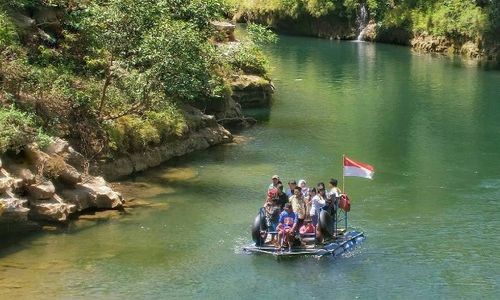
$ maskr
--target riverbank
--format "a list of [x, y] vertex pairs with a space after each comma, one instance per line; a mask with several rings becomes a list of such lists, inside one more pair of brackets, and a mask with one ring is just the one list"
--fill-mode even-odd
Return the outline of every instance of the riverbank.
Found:
[[259, 2], [252, 4], [235, 4], [236, 12], [232, 19], [238, 22], [253, 22], [265, 25], [282, 34], [317, 37], [321, 38], [343, 40], [360, 40], [373, 42], [388, 43], [409, 46], [418, 51], [451, 55], [460, 55], [470, 58], [496, 62], [500, 62], [500, 37], [495, 25], [499, 18], [494, 14], [495, 8], [475, 6], [469, 3], [462, 5], [454, 0], [452, 4], [436, 4], [435, 8], [427, 8], [427, 3], [414, 7], [404, 1], [385, 9], [378, 8], [370, 8], [370, 5], [363, 2], [346, 4], [342, 6], [329, 7], [315, 6], [308, 2], [304, 4], [288, 5], [282, 1], [271, 4], [267, 4]]
[[[43, 151], [35, 144], [27, 145], [18, 153], [7, 153], [2, 156], [0, 162], [0, 235], [16, 233], [22, 231], [43, 229], [45, 224], [66, 224], [72, 219], [77, 219], [83, 215], [94, 214], [96, 210], [108, 209], [123, 210], [126, 200], [107, 183], [158, 166], [172, 158], [181, 156], [213, 146], [232, 142], [233, 138], [232, 133], [219, 123], [229, 124], [237, 130], [250, 126], [254, 121], [242, 115], [241, 106], [259, 106], [264, 107], [269, 104], [273, 88], [271, 81], [257, 76], [239, 76], [234, 85], [239, 102], [235, 102], [233, 98], [228, 98], [226, 104], [210, 110], [215, 115], [208, 115], [191, 106], [184, 106], [181, 111], [190, 122], [190, 130], [161, 144], [152, 146], [143, 151], [128, 154], [124, 156], [93, 162], [87, 167], [87, 160], [66, 141], [57, 139]], [[217, 116], [221, 119], [218, 123]]]
[[162, 164], [172, 158], [232, 141], [231, 132], [247, 128], [257, 121], [242, 114], [242, 107], [253, 105], [268, 106], [274, 88], [267, 74], [265, 55], [251, 38], [236, 41], [233, 24], [222, 21], [227, 12], [218, 0], [193, 6], [183, 2], [184, 17], [174, 12], [180, 8], [169, 2], [152, 2], [145, 5], [136, 1], [124, 3], [119, 1], [74, 3], [19, 0], [0, 4], [0, 158], [3, 163], [0, 186], [0, 226], [12, 231], [12, 223], [42, 225], [46, 223], [65, 224], [82, 214], [103, 209], [123, 210], [125, 199], [107, 183]]

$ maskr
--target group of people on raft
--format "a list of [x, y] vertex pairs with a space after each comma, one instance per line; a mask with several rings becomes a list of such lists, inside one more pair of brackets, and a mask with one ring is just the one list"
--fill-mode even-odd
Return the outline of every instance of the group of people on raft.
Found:
[[330, 178], [328, 191], [323, 182], [318, 183], [315, 187], [308, 187], [306, 181], [302, 179], [297, 182], [294, 179], [288, 182], [288, 188], [285, 193], [284, 187], [278, 175], [275, 175], [271, 177], [272, 182], [267, 189], [267, 197], [263, 207], [265, 211], [267, 225], [270, 232], [277, 232], [278, 239], [276, 241], [276, 233], [272, 234], [270, 242], [280, 249], [286, 243], [290, 251], [295, 238], [296, 233], [303, 235], [311, 234], [318, 239], [322, 239], [318, 224], [319, 216], [321, 209], [326, 210], [333, 216], [336, 211], [337, 201], [341, 194], [341, 190], [337, 187], [338, 183], [337, 179]]

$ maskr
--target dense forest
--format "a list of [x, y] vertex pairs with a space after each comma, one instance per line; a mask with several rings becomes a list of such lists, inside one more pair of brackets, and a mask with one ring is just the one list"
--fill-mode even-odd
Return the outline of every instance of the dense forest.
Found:
[[222, 101], [231, 93], [227, 79], [231, 74], [243, 72], [264, 75], [266, 63], [258, 45], [265, 37], [263, 28], [250, 26], [250, 37], [229, 51], [223, 49], [216, 42], [221, 38], [210, 21], [225, 19], [230, 7], [221, 0], [91, 0], [83, 1], [61, 0], [13, 0], [1, 2], [0, 8], [0, 153], [19, 150], [25, 144], [36, 140], [42, 146], [55, 137], [62, 137], [68, 140], [89, 159], [136, 151], [182, 135], [195, 125], [183, 112], [183, 105], [203, 107], [205, 101]]

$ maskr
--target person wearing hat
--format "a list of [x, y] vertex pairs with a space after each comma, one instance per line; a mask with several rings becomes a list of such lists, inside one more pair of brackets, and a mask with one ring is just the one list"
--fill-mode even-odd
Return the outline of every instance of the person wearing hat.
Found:
[[307, 184], [305, 180], [303, 179], [302, 179], [298, 181], [298, 185], [301, 189], [301, 191], [304, 197], [307, 197], [309, 192], [309, 187], [307, 187]]
[[278, 184], [282, 184], [281, 183], [280, 179], [278, 175], [273, 175], [271, 179], [272, 181], [273, 182], [269, 185], [268, 190], [276, 189], [278, 188]]

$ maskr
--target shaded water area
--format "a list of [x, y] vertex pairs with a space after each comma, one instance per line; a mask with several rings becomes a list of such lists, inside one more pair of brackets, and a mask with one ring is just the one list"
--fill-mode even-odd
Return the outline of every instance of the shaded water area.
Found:
[[[159, 299], [198, 298], [210, 299], [299, 298], [494, 298], [499, 296], [500, 264], [500, 169], [500, 72], [479, 67], [473, 62], [414, 53], [403, 47], [289, 37], [281, 37], [279, 43], [267, 48], [273, 67], [272, 74], [277, 90], [271, 110], [260, 109], [248, 112], [262, 120], [260, 124], [242, 134], [235, 143], [196, 153], [140, 175], [123, 184], [139, 197], [152, 202], [154, 206], [135, 209], [131, 214], [92, 226], [83, 221], [72, 226], [64, 233], [34, 235], [0, 251], [0, 298], [155, 298]], [[271, 257], [245, 254], [239, 249], [250, 242], [250, 225], [262, 201], [271, 176], [276, 172], [284, 180], [304, 178], [312, 184], [334, 177], [341, 178], [341, 159], [343, 152], [354, 159], [372, 164], [376, 169], [374, 181], [348, 177], [344, 187], [352, 198], [351, 226], [366, 233], [367, 239], [360, 248], [346, 256], [333, 259], [300, 258], [277, 261]]]

